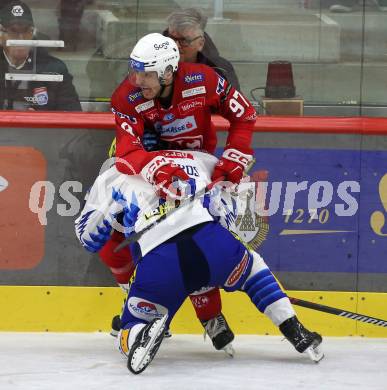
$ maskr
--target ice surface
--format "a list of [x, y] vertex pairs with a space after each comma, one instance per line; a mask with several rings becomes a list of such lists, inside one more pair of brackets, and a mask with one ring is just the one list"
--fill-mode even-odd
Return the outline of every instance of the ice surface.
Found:
[[115, 348], [115, 340], [107, 334], [101, 333], [92, 334], [23, 333], [0, 333], [0, 390], [146, 390], [173, 389], [186, 390], [194, 389], [203, 390], [249, 389], [294, 390], [306, 389], [341, 390], [346, 389], [387, 390], [387, 339], [339, 338], [325, 338], [323, 346], [326, 357], [318, 364], [311, 362], [307, 357], [296, 352], [290, 344], [279, 337], [263, 336], [237, 336], [234, 343], [236, 355], [232, 360], [222, 352], [215, 351], [208, 340], [204, 344], [202, 336], [182, 335], [175, 335], [170, 339], [165, 339], [155, 359], [142, 375], [133, 375], [126, 369], [126, 362]]

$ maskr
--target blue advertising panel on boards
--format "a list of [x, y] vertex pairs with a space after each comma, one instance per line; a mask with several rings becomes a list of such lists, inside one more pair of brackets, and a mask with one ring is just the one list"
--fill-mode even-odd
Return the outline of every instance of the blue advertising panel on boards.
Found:
[[297, 272], [312, 272], [387, 273], [387, 163], [387, 152], [356, 150], [283, 149], [271, 148], [269, 149], [255, 149], [256, 163], [249, 173], [254, 176], [258, 172], [267, 171], [267, 180], [256, 186], [255, 200], [263, 196], [265, 200], [264, 210], [255, 202], [252, 212], [255, 216], [256, 225], [259, 225], [259, 216], [265, 213], [269, 226], [268, 233], [258, 249], [274, 271]]

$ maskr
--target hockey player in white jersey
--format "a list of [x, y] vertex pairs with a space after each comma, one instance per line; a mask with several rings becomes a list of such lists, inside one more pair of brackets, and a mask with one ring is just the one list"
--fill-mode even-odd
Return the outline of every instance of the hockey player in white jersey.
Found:
[[165, 330], [188, 295], [206, 286], [219, 286], [228, 291], [245, 291], [259, 311], [267, 315], [299, 352], [307, 352], [314, 362], [321, 360], [323, 355], [319, 348], [322, 340], [320, 335], [305, 328], [299, 321], [289, 300], [260, 255], [247, 249], [222, 223], [229, 227], [237, 203], [221, 192], [218, 187], [200, 197], [193, 194], [202, 193], [205, 186], [209, 184], [212, 171], [217, 161], [212, 155], [194, 151], [163, 151], [164, 158], [183, 168], [190, 178], [190, 182], [185, 182], [171, 188], [174, 197], [181, 197], [181, 206], [171, 212], [176, 202], [163, 203], [155, 193], [154, 188], [139, 175], [128, 176], [120, 173], [113, 167], [98, 177], [91, 190], [84, 208], [76, 223], [76, 234], [83, 246], [93, 252], [98, 251], [105, 243], [114, 228], [129, 236], [135, 232], [141, 232], [156, 221], [159, 221], [143, 234], [131, 247], [137, 267], [122, 316], [122, 328], [118, 337], [120, 350], [127, 359], [128, 370], [136, 374], [141, 373], [152, 361], [163, 339]]

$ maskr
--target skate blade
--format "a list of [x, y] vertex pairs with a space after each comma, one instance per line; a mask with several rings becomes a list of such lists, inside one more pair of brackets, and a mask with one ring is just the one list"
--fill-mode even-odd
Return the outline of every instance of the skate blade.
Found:
[[[149, 339], [145, 347], [138, 347], [138, 353], [141, 357], [138, 359], [132, 358], [130, 362], [131, 371], [136, 374], [142, 372], [152, 361], [154, 356], [151, 357], [150, 354], [151, 349], [155, 346], [155, 343], [158, 339], [160, 335], [164, 332], [165, 324], [169, 316], [166, 314], [159, 320], [153, 325], [152, 334]], [[161, 338], [160, 344], [162, 340]]]
[[315, 346], [311, 345], [313, 346], [308, 347], [305, 351], [310, 359], [316, 363], [316, 364], [320, 362], [324, 357], [325, 356], [320, 347], [319, 346]]
[[226, 353], [226, 355], [232, 358], [234, 357], [235, 351], [231, 343], [227, 344], [224, 348], [221, 349]]

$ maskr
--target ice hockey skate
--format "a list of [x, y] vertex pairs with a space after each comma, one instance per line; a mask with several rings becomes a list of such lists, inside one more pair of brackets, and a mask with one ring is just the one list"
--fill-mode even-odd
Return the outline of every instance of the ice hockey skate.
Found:
[[147, 366], [151, 363], [157, 352], [163, 340], [165, 332], [165, 327], [168, 315], [164, 315], [162, 318], [154, 320], [142, 328], [140, 332], [138, 333], [134, 342], [129, 351], [127, 363], [127, 366], [130, 371], [135, 374], [139, 374], [145, 370]]
[[279, 327], [280, 330], [286, 338], [295, 348], [298, 352], [302, 353], [306, 352], [311, 360], [317, 363], [323, 359], [324, 355], [320, 347], [322, 340], [322, 336], [315, 332], [311, 332], [304, 327], [299, 321], [296, 316], [295, 316], [283, 322]]
[[219, 315], [212, 319], [205, 321], [201, 321], [205, 331], [204, 337], [207, 333], [212, 342], [215, 349], [219, 350], [223, 350], [228, 356], [233, 357], [235, 352], [231, 343], [235, 337], [222, 313], [219, 314]]

